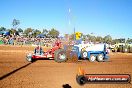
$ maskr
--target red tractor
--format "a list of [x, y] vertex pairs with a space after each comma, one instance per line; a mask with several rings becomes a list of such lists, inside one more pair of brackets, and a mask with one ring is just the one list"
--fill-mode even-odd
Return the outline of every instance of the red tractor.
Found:
[[27, 54], [26, 59], [28, 60], [26, 61], [33, 62], [38, 59], [45, 59], [50, 58], [48, 59], [53, 59], [57, 62], [63, 62], [67, 60], [66, 51], [63, 49], [61, 49], [61, 43], [62, 42], [58, 41], [56, 42], [55, 42], [54, 46], [46, 52], [42, 51], [42, 49], [39, 45], [38, 49], [39, 47], [39, 52], [38, 52], [35, 50], [34, 54], [31, 53]]

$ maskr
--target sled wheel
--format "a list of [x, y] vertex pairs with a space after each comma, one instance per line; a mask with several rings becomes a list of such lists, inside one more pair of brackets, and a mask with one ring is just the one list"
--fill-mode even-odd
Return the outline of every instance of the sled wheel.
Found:
[[99, 62], [103, 61], [104, 57], [103, 54], [99, 54], [97, 57], [97, 61]]
[[94, 62], [96, 60], [96, 56], [91, 54], [89, 60], [90, 62]]

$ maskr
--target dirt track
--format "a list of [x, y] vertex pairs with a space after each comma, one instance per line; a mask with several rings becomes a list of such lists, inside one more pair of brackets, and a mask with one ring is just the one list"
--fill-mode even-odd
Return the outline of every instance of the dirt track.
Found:
[[76, 75], [78, 72], [78, 67], [82, 67], [85, 71], [86, 73], [91, 74], [128, 74], [132, 75], [132, 52], [131, 54], [123, 53], [111, 53], [110, 56], [110, 61], [108, 62], [98, 62], [90, 63], [89, 61], [85, 60], [82, 61], [77, 63], [57, 63], [53, 61], [55, 60], [39, 60], [31, 64], [26, 61], [25, 58], [26, 53], [29, 51], [31, 52], [34, 49], [30, 47], [18, 47], [18, 45], [15, 49], [14, 46], [5, 46], [7, 47], [0, 46], [0, 88], [62, 88], [63, 83], [64, 84], [68, 84], [72, 86], [72, 88], [107, 88], [132, 88], [132, 84], [87, 84], [83, 86], [79, 86], [76, 82]]

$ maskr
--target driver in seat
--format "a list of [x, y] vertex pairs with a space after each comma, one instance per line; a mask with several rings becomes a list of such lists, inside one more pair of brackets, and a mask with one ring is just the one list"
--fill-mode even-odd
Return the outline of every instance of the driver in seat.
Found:
[[43, 53], [42, 47], [39, 45], [35, 48], [34, 53], [36, 55], [42, 55]]

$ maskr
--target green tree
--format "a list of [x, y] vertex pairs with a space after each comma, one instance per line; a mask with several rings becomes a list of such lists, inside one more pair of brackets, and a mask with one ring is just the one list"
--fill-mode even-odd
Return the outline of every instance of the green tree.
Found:
[[121, 43], [125, 43], [126, 42], [127, 43], [129, 41], [129, 37], [127, 41], [126, 40], [125, 42], [125, 38], [119, 38], [121, 39], [116, 39], [112, 40], [112, 44]]
[[26, 34], [26, 36], [31, 36], [34, 29], [30, 28], [28, 28], [24, 30], [24, 34]]
[[13, 29], [17, 30], [16, 29], [17, 27], [20, 23], [20, 21], [15, 19], [13, 19], [12, 26], [13, 24]]
[[24, 31], [20, 28], [18, 28], [18, 32], [21, 33]]
[[90, 42], [91, 37], [92, 36], [88, 34], [87, 33], [86, 37]]
[[47, 29], [43, 29], [42, 34], [43, 32], [44, 36], [48, 37], [47, 36], [49, 31]]
[[48, 35], [51, 37], [56, 38], [59, 36], [59, 31], [53, 28], [49, 31]]
[[86, 34], [85, 36], [82, 32], [82, 40], [85, 41], [86, 39]]
[[109, 43], [108, 44], [112, 43], [112, 37], [109, 35], [108, 35], [103, 38], [105, 43]]
[[37, 29], [33, 31], [33, 36], [35, 37], [40, 34], [41, 34], [41, 31]]
[[91, 42], [96, 42], [96, 36], [91, 36], [91, 40], [90, 38]]
[[1, 26], [0, 31], [6, 31], [6, 28], [2, 27]]
[[88, 34], [86, 36], [88, 40], [92, 42], [96, 42], [96, 36]]
[[101, 36], [97, 36], [96, 39], [97, 42], [103, 42], [103, 38]]
[[125, 43], [125, 38], [121, 38], [119, 39], [118, 39], [120, 43]]
[[16, 33], [16, 29], [15, 31], [13, 28], [7, 30], [11, 33], [9, 34], [12, 34]]
[[132, 39], [128, 38], [126, 42], [127, 43], [132, 43]]
[[120, 43], [119, 39], [113, 39], [112, 42], [112, 44]]
[[18, 31], [16, 30], [18, 26], [20, 23], [20, 21], [15, 19], [14, 18], [12, 24], [14, 31], [12, 32], [16, 32], [13, 34], [18, 35], [19, 35]]

